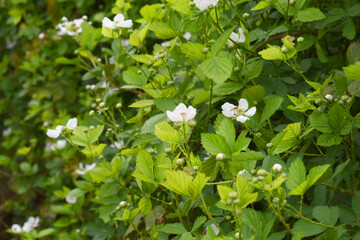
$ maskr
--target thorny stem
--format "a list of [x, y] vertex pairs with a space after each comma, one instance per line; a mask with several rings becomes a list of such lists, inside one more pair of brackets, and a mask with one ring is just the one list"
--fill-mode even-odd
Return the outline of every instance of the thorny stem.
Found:
[[[212, 216], [210, 212], [208, 211], [207, 206], [203, 197], [202, 193], [200, 193], [200, 196], [202, 203], [203, 206], [198, 205], [208, 217], [219, 230], [223, 235], [227, 235], [226, 234], [218, 224]], [[197, 204], [196, 201], [195, 203]]]

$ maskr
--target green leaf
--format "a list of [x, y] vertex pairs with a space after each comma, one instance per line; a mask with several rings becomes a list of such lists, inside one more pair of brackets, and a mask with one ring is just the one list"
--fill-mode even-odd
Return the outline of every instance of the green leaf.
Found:
[[233, 66], [233, 64], [231, 60], [225, 57], [222, 57], [216, 56], [207, 59], [201, 63], [199, 67], [203, 74], [210, 79], [211, 79], [217, 83], [222, 83], [226, 81], [230, 76], [232, 72]]
[[323, 133], [333, 133], [333, 130], [330, 125], [328, 121], [328, 115], [325, 113], [317, 112], [313, 112], [309, 117], [311, 127]]
[[[145, 122], [143, 126], [141, 128], [141, 133], [143, 134], [154, 133], [156, 124], [167, 120], [167, 115], [165, 113], [161, 113], [153, 116]], [[175, 107], [174, 108], [170, 108], [170, 109], [174, 109]], [[155, 102], [157, 100], [156, 98]]]
[[328, 60], [326, 54], [326, 53], [321, 45], [319, 41], [316, 41], [316, 52], [319, 59], [321, 63], [326, 63]]
[[306, 177], [306, 172], [305, 167], [302, 160], [299, 158], [298, 158], [290, 165], [289, 172], [287, 175], [286, 187], [290, 190], [294, 189], [295, 188], [303, 182], [305, 181]]
[[105, 35], [105, 37], [114, 39], [118, 38], [121, 34], [121, 32], [115, 31], [114, 30], [103, 26], [102, 29], [101, 33], [102, 33], [104, 37]]
[[251, 9], [251, 11], [254, 11], [263, 9], [267, 7], [271, 6], [271, 3], [267, 1], [260, 1], [256, 6]]
[[130, 69], [127, 70], [123, 72], [123, 79], [126, 83], [130, 85], [143, 86], [146, 84], [146, 79], [142, 79], [135, 69], [130, 68]]
[[241, 92], [241, 97], [247, 99], [247, 101], [254, 103], [257, 102], [261, 102], [263, 99], [265, 95], [265, 88], [261, 85], [254, 85], [254, 86], [247, 88]]
[[223, 47], [227, 42], [230, 36], [234, 29], [234, 27], [231, 28], [227, 30], [223, 33], [221, 35], [211, 47], [211, 53], [213, 56], [217, 56], [220, 51], [221, 51]]
[[347, 19], [343, 28], [343, 35], [345, 38], [349, 40], [353, 40], [355, 38], [356, 34], [356, 28], [352, 19], [351, 18], [347, 18]]
[[220, 136], [221, 135], [206, 133], [202, 133], [201, 136], [201, 142], [206, 151], [212, 154], [217, 155], [218, 153], [222, 153], [226, 155], [227, 158], [230, 158], [232, 154], [231, 148], [230, 147], [227, 143], [224, 137]]
[[196, 105], [205, 102], [209, 100], [210, 96], [209, 92], [204, 89], [195, 89], [191, 91], [190, 92], [188, 96], [192, 96], [194, 98], [191, 100], [193, 105]]
[[167, 224], [163, 226], [161, 226], [157, 229], [161, 232], [163, 232], [171, 234], [183, 234], [187, 232], [187, 231], [184, 226], [180, 223], [175, 223], [173, 224]]
[[340, 215], [340, 211], [338, 207], [318, 206], [314, 208], [313, 209], [313, 216], [321, 223], [328, 225], [335, 226], [336, 223]]
[[307, 237], [316, 235], [323, 232], [328, 229], [325, 227], [323, 227], [301, 219], [294, 224], [293, 231], [296, 234], [300, 234], [301, 232], [303, 236], [301, 237]]
[[174, 10], [184, 14], [187, 15], [193, 14], [189, 4], [190, 2], [190, 0], [166, 0], [170, 5], [172, 10], [173, 8]]
[[168, 39], [175, 38], [177, 35], [176, 31], [175, 31], [167, 24], [163, 22], [152, 22], [149, 29], [154, 32], [157, 38], [162, 39]]
[[343, 69], [347, 77], [352, 80], [360, 80], [360, 61], [359, 61], [354, 64], [346, 67], [343, 67]]
[[354, 64], [358, 61], [360, 61], [360, 42], [352, 42], [349, 46], [346, 53], [346, 57], [349, 64]]
[[334, 134], [323, 134], [319, 136], [317, 140], [317, 144], [320, 146], [329, 147], [329, 146], [338, 145], [343, 141], [342, 137], [338, 136]]
[[137, 155], [136, 162], [136, 169], [134, 173], [133, 172], [133, 176], [141, 179], [142, 180], [146, 182], [152, 183], [156, 183], [154, 179], [154, 174], [153, 169], [154, 163], [152, 158], [149, 152], [145, 150], [140, 150]]
[[136, 102], [131, 104], [130, 106], [129, 104], [129, 107], [136, 108], [140, 108], [149, 106], [154, 105], [154, 100], [152, 99], [146, 99], [144, 100], [140, 100]]
[[195, 60], [203, 59], [211, 57], [211, 53], [209, 52], [206, 54], [205, 55], [202, 51], [205, 47], [205, 46], [199, 43], [185, 43], [180, 45], [180, 51], [186, 55], [188, 57]]
[[150, 22], [154, 19], [160, 14], [162, 10], [161, 8], [161, 4], [154, 4], [150, 5], [146, 5], [140, 9], [140, 13], [143, 18], [148, 22]]
[[98, 140], [102, 133], [104, 129], [104, 125], [99, 125], [95, 127], [96, 128], [91, 129], [87, 132], [88, 138], [88, 140], [90, 143], [91, 144], [98, 141]]
[[294, 19], [297, 21], [305, 22], [309, 22], [318, 21], [326, 18], [326, 16], [322, 13], [320, 9], [316, 8], [305, 8], [307, 9], [300, 10], [297, 14], [296, 18]]
[[42, 238], [46, 236], [53, 235], [51, 234], [55, 233], [55, 229], [53, 228], [47, 228], [45, 229], [44, 229], [37, 233], [36, 238]]
[[202, 224], [206, 222], [207, 218], [204, 216], [198, 216], [195, 221], [191, 230], [191, 232], [193, 232], [197, 230], [197, 229], [201, 227]]
[[262, 58], [266, 60], [285, 60], [286, 58], [286, 57], [282, 52], [280, 47], [278, 46], [276, 46], [268, 45], [268, 48], [259, 52], [259, 56], [260, 54]]
[[265, 157], [263, 153], [250, 150], [245, 152], [240, 152], [240, 153], [234, 156], [237, 161], [254, 161], [263, 160]]
[[152, 207], [152, 203], [149, 197], [146, 196], [146, 197], [141, 198], [138, 204], [138, 206], [141, 212], [145, 215], [149, 215], [151, 213]]
[[278, 154], [288, 150], [290, 149], [298, 143], [298, 139], [301, 133], [301, 124], [300, 122], [298, 123], [289, 124], [283, 131], [285, 133], [281, 135], [280, 139], [278, 139], [276, 145], [274, 143], [274, 149], [272, 153], [274, 154]]
[[243, 88], [244, 85], [240, 82], [224, 82], [226, 83], [217, 84], [214, 86], [213, 93], [214, 95], [223, 96], [231, 94], [238, 91]]
[[70, 59], [63, 57], [59, 57], [55, 59], [55, 63], [57, 64], [70, 65], [76, 65], [80, 63], [81, 61], [81, 60], [77, 58], [71, 59]]
[[155, 135], [160, 139], [165, 142], [179, 144], [181, 143], [182, 138], [179, 134], [179, 132], [172, 127], [169, 123], [165, 122], [159, 122], [155, 127]]
[[149, 22], [145, 27], [140, 30], [136, 29], [130, 34], [129, 41], [130, 45], [138, 47], [141, 45], [145, 38], [151, 24]]
[[87, 191], [77, 188], [76, 188], [72, 190], [66, 195], [78, 198], [84, 196]]
[[114, 195], [118, 188], [118, 184], [115, 182], [110, 182], [102, 184], [99, 190], [99, 196], [102, 198], [106, 198], [111, 196]]
[[112, 175], [111, 167], [110, 163], [106, 162], [103, 162], [99, 164], [98, 163], [96, 167], [89, 171], [91, 178], [96, 182], [102, 182], [111, 177]]
[[280, 107], [282, 102], [283, 102], [283, 98], [279, 96], [273, 96], [266, 104], [264, 110], [263, 108], [262, 114], [260, 119], [260, 123], [262, 123], [269, 119]]
[[220, 124], [215, 130], [217, 134], [225, 138], [225, 139], [229, 146], [232, 152], [233, 150], [235, 145], [235, 141], [236, 133], [234, 125], [232, 120], [228, 118], [223, 118], [223, 119]]
[[335, 104], [330, 110], [328, 114], [328, 120], [330, 127], [334, 130], [332, 131], [341, 135], [345, 135], [349, 134], [351, 130], [351, 126], [349, 120], [346, 119], [346, 113], [345, 109], [338, 104]]
[[352, 208], [357, 218], [358, 217], [359, 219], [360, 215], [360, 191], [356, 191], [352, 198]]

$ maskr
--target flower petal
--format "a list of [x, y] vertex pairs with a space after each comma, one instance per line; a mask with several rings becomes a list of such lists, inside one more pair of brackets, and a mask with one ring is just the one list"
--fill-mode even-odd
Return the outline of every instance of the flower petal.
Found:
[[237, 112], [232, 110], [238, 108], [234, 105], [227, 102], [226, 103], [222, 105], [222, 110], [223, 108], [222, 114], [227, 117], [235, 117]]
[[243, 29], [240, 27], [239, 29], [239, 33], [240, 37], [239, 35], [239, 41], [240, 43], [244, 43], [246, 41], [246, 37], [245, 37]]
[[78, 122], [77, 118], [73, 118], [71, 119], [67, 122], [66, 127], [71, 130], [74, 130], [77, 126], [77, 122]]
[[105, 27], [113, 29], [115, 28], [114, 22], [109, 19], [110, 18], [105, 17], [102, 21], [102, 26]]
[[123, 22], [125, 19], [124, 15], [120, 13], [118, 14], [114, 17], [114, 22]]
[[56, 129], [48, 129], [46, 134], [47, 134], [48, 137], [53, 138], [58, 138], [61, 132], [61, 129], [60, 131]]
[[248, 103], [246, 99], [242, 98], [239, 100], [239, 104], [238, 108], [242, 110], [242, 111], [246, 111], [248, 108]]
[[251, 108], [246, 112], [243, 114], [248, 117], [252, 117], [256, 112], [256, 107], [253, 107]]
[[241, 115], [237, 117], [236, 120], [242, 123], [247, 122], [245, 121], [249, 120], [249, 118], [243, 115]]
[[177, 112], [174, 110], [173, 112], [169, 111], [166, 112], [167, 115], [170, 120], [174, 122], [182, 122], [183, 120], [183, 118], [179, 112]]
[[186, 116], [185, 120], [186, 122], [193, 119], [193, 117], [194, 119], [196, 115], [196, 111], [197, 111], [194, 107], [190, 106], [189, 106], [186, 112]]
[[131, 19], [127, 20], [126, 20], [122, 22], [121, 21], [119, 25], [117, 25], [117, 26], [125, 28], [129, 28], [132, 27], [133, 23]]
[[239, 42], [240, 37], [239, 34], [238, 34], [234, 32], [232, 32], [229, 38], [235, 42]]

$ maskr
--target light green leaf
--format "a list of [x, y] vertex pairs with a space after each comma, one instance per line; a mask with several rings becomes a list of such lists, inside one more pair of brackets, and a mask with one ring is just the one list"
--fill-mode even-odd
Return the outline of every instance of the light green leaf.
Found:
[[210, 96], [209, 92], [204, 89], [195, 89], [191, 91], [190, 92], [188, 96], [192, 96], [194, 98], [191, 100], [193, 105], [196, 105], [205, 102], [209, 100]]
[[223, 118], [223, 119], [220, 124], [215, 130], [217, 134], [225, 138], [225, 139], [229, 146], [232, 152], [235, 145], [235, 141], [236, 133], [233, 121], [231, 119], [227, 118]]
[[259, 56], [260, 54], [262, 58], [266, 60], [285, 60], [286, 58], [286, 57], [282, 52], [280, 47], [276, 46], [268, 45], [268, 48], [259, 52]]
[[193, 232], [197, 230], [197, 229], [201, 227], [202, 224], [206, 222], [207, 218], [204, 216], [198, 216], [195, 221], [191, 230], [191, 232]]
[[173, 128], [170, 124], [164, 121], [159, 123], [155, 126], [155, 135], [160, 139], [165, 142], [179, 144], [181, 143], [182, 137], [180, 136], [178, 131]]
[[146, 196], [146, 197], [141, 198], [138, 204], [138, 206], [141, 212], [145, 215], [149, 215], [151, 213], [152, 207], [152, 203], [149, 197]]
[[261, 85], [254, 85], [254, 86], [247, 88], [241, 92], [241, 97], [247, 99], [247, 101], [248, 101], [253, 103], [258, 102], [258, 103], [262, 101], [265, 95], [265, 88]]
[[212, 57], [207, 59], [201, 63], [199, 67], [203, 74], [210, 79], [211, 79], [217, 83], [222, 83], [226, 81], [230, 76], [232, 72], [233, 68], [233, 64], [231, 60], [225, 57], [214, 56]]
[[237, 161], [256, 161], [261, 160], [265, 158], [265, 155], [263, 153], [250, 150], [245, 152], [240, 152], [240, 153], [234, 156]]
[[359, 61], [354, 64], [346, 67], [343, 67], [343, 69], [347, 77], [352, 80], [360, 80], [360, 61]]
[[154, 100], [152, 99], [146, 99], [144, 100], [140, 100], [136, 102], [131, 104], [130, 106], [129, 104], [129, 107], [136, 108], [140, 108], [148, 106], [154, 105]]
[[290, 165], [289, 172], [287, 175], [286, 187], [290, 190], [294, 189], [295, 188], [303, 182], [305, 181], [306, 177], [306, 172], [305, 167], [302, 160], [299, 158], [298, 158]]
[[320, 9], [316, 8], [305, 8], [307, 9], [300, 10], [297, 14], [296, 18], [294, 19], [297, 21], [305, 22], [309, 22], [318, 21], [326, 18], [326, 16], [322, 13]]
[[267, 1], [260, 1], [256, 6], [251, 9], [251, 11], [260, 10], [265, 8], [271, 6], [271, 3]]
[[99, 125], [95, 127], [96, 128], [91, 129], [87, 132], [88, 138], [88, 140], [90, 143], [91, 144], [97, 141], [98, 141], [98, 140], [102, 133], [104, 129], [104, 125]]
[[211, 53], [213, 56], [217, 56], [220, 51], [221, 51], [223, 47], [227, 42], [231, 33], [233, 32], [234, 28], [233, 26], [232, 28], [231, 28], [227, 30], [219, 36], [215, 43], [211, 46]]
[[269, 119], [280, 107], [282, 102], [283, 102], [283, 98], [279, 96], [273, 96], [266, 104], [264, 109], [263, 110], [260, 120], [260, 123], [262, 123]]
[[349, 40], [353, 40], [355, 38], [356, 34], [356, 28], [352, 19], [351, 18], [347, 18], [347, 19], [343, 28], [343, 35], [345, 38]]
[[177, 35], [176, 31], [175, 31], [167, 24], [163, 22], [152, 22], [149, 29], [154, 32], [157, 38], [162, 39], [168, 39], [175, 38]]
[[229, 145], [227, 143], [224, 137], [220, 136], [221, 135], [207, 133], [203, 133], [202, 135], [201, 133], [201, 142], [204, 148], [210, 153], [216, 155], [219, 153], [221, 153], [225, 154], [227, 158], [230, 158], [231, 156], [231, 149]]
[[187, 232], [187, 231], [184, 226], [180, 223], [175, 223], [173, 224], [167, 224], [163, 226], [160, 226], [158, 230], [161, 232], [163, 232], [171, 234], [183, 234]]

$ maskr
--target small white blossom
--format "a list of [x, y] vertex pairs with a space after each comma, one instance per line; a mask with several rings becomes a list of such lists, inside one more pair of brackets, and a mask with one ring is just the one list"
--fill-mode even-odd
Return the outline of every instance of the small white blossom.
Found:
[[131, 19], [129, 20], [125, 20], [125, 18], [123, 14], [119, 13], [114, 17], [114, 21], [111, 21], [109, 18], [105, 17], [102, 21], [103, 28], [104, 27], [106, 27], [111, 29], [122, 28], [130, 28], [133, 24]]
[[234, 46], [234, 43], [232, 41], [236, 42], [237, 43], [243, 43], [247, 40], [246, 39], [243, 29], [241, 27], [237, 30], [239, 31], [238, 33], [232, 32], [229, 38], [231, 38], [228, 41], [228, 45], [230, 46]]
[[111, 144], [110, 147], [118, 149], [120, 149], [124, 146], [124, 142], [123, 141], [117, 142], [119, 141], [115, 141], [114, 144]]
[[251, 117], [256, 113], [256, 107], [253, 107], [248, 110], [248, 104], [247, 100], [242, 98], [242, 99], [239, 100], [239, 105], [237, 106], [234, 105], [229, 103], [228, 102], [222, 105], [222, 113], [227, 117], [236, 118], [236, 120], [242, 123], [250, 119], [248, 118]]
[[282, 170], [282, 166], [279, 164], [274, 164], [272, 168], [273, 171], [276, 172], [281, 172]]
[[240, 171], [239, 170], [238, 175], [242, 175], [246, 172], [249, 172], [245, 169], [244, 169]]
[[196, 114], [196, 110], [194, 107], [190, 106], [187, 108], [185, 104], [181, 103], [171, 112], [172, 111], [167, 111], [166, 113], [168, 117], [172, 122], [177, 123], [184, 123], [189, 121], [195, 118]]
[[192, 36], [190, 32], [186, 32], [183, 36], [186, 40], [190, 40], [191, 36]]
[[11, 134], [12, 130], [12, 129], [13, 128], [9, 127], [5, 129], [4, 129], [2, 133], [3, 136], [9, 136]]
[[333, 96], [329, 94], [328, 93], [325, 97], [327, 100], [332, 101], [333, 100]]
[[66, 200], [67, 203], [71, 204], [75, 204], [77, 200], [77, 198], [76, 197], [70, 196], [68, 195], [65, 200]]
[[58, 140], [54, 146], [55, 149], [59, 149], [59, 150], [64, 148], [66, 145], [66, 140]]
[[219, 0], [194, 0], [194, 2], [197, 8], [199, 8], [200, 11], [205, 11], [203, 10], [209, 9], [207, 8], [211, 5], [215, 7], [217, 5], [218, 1]]
[[79, 165], [80, 170], [76, 170], [76, 173], [80, 175], [84, 175], [89, 171], [96, 167], [96, 163], [88, 164], [84, 165], [86, 166], [84, 167], [83, 163], [80, 162]]
[[12, 232], [16, 234], [20, 234], [22, 231], [22, 229], [20, 225], [18, 224], [13, 224], [11, 227]]
[[225, 154], [224, 153], [220, 153], [216, 155], [216, 159], [219, 160], [223, 160], [225, 158]]
[[30, 226], [32, 230], [33, 229], [39, 226], [39, 219], [38, 215], [37, 217], [30, 216], [27, 221], [27, 222]]
[[53, 138], [58, 138], [61, 133], [63, 125], [62, 127], [62, 125], [58, 125], [55, 129], [48, 129], [46, 134], [47, 134], [48, 137]]
[[45, 36], [45, 35], [42, 31], [38, 36], [39, 39], [43, 39]]
[[73, 118], [71, 119], [67, 122], [66, 127], [71, 130], [74, 130], [77, 126], [78, 121], [77, 118]]
[[[83, 18], [75, 19], [72, 21], [67, 21], [69, 20], [65, 17], [62, 18], [62, 23], [57, 24], [56, 27], [58, 30], [57, 34], [60, 35], [67, 35], [72, 36], [80, 34], [82, 32], [82, 28], [81, 26], [84, 21], [84, 19]], [[89, 22], [87, 23], [91, 25], [91, 22]]]
[[127, 203], [125, 202], [127, 201], [121, 201], [119, 204], [120, 207], [125, 207]]

